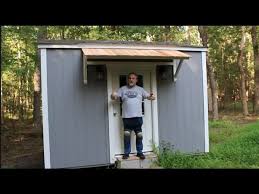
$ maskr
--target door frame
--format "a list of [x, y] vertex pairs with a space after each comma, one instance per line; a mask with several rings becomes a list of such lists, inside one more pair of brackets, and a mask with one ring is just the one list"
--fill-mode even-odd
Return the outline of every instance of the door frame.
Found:
[[[143, 136], [143, 152], [152, 152], [153, 150], [152, 144], [153, 142], [153, 134], [152, 116], [151, 101], [147, 100], [145, 100], [144, 107], [145, 111], [145, 115], [143, 117], [143, 124], [142, 129], [144, 133]], [[117, 146], [113, 148], [116, 150], [115, 157], [121, 156], [124, 152], [123, 147], [123, 124], [120, 110], [119, 105], [119, 101], [115, 100], [117, 101], [113, 101], [113, 110], [116, 109], [116, 111], [112, 113], [114, 114], [116, 112], [118, 116], [113, 117], [111, 122], [113, 122], [115, 126], [115, 127], [111, 129], [111, 133], [112, 133]], [[127, 68], [121, 68], [119, 69], [117, 68], [112, 71], [112, 86], [114, 91], [118, 89], [119, 87], [119, 76], [122, 75], [126, 75], [126, 77], [128, 73], [133, 71], [139, 73], [137, 74], [143, 75], [143, 80], [144, 88], [148, 91], [152, 90], [151, 89], [151, 71], [149, 70], [144, 70], [139, 68], [135, 69], [126, 67]], [[131, 133], [131, 152], [132, 154], [137, 153], [136, 144], [135, 145], [136, 139], [135, 133]], [[119, 142], [120, 144], [122, 146], [119, 146]], [[127, 81], [127, 77], [126, 80], [124, 81]]]
[[152, 137], [153, 143], [155, 146], [159, 146], [158, 122], [157, 92], [156, 71], [156, 63], [146, 62], [108, 62], [107, 64], [106, 62], [107, 72], [107, 82], [108, 104], [108, 109], [109, 131], [109, 135], [110, 157], [110, 162], [114, 164], [116, 160], [113, 142], [115, 142], [114, 140], [113, 131], [114, 127], [113, 118], [113, 105], [110, 96], [112, 92], [112, 72], [117, 70], [122, 67], [126, 69], [130, 69], [129, 66], [141, 70], [146, 70], [151, 72], [150, 78], [151, 82], [150, 85], [152, 90], [156, 96], [156, 100], [152, 101], [151, 102], [151, 112], [152, 124], [151, 122], [152, 130]]

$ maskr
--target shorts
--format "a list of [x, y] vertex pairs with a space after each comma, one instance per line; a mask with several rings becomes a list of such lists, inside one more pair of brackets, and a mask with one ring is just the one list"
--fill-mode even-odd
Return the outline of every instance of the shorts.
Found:
[[138, 131], [142, 131], [142, 128], [141, 128], [143, 124], [143, 118], [141, 117], [135, 117], [131, 118], [123, 118], [124, 131], [125, 130], [131, 130]]

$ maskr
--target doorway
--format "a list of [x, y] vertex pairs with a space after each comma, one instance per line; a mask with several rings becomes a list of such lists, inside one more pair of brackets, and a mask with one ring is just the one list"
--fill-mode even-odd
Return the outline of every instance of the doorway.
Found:
[[[138, 80], [137, 85], [144, 88], [148, 92], [154, 92], [156, 96], [156, 83], [155, 70], [155, 65], [149, 65], [145, 67], [143, 66], [139, 67], [132, 64], [114, 64], [110, 65], [107, 65], [107, 69], [108, 101], [109, 123], [110, 149], [110, 153], [111, 161], [112, 163], [115, 157], [124, 153], [124, 131], [122, 119], [122, 101], [118, 100], [114, 101], [110, 99], [111, 92], [116, 92], [119, 88], [127, 84], [127, 77], [130, 72], [136, 72], [138, 75]], [[143, 99], [142, 103], [143, 123], [142, 127], [143, 135], [143, 152], [152, 152], [154, 142], [158, 142], [157, 121], [157, 102]], [[136, 137], [134, 131], [132, 131], [131, 136], [131, 153], [134, 154], [136, 153]]]

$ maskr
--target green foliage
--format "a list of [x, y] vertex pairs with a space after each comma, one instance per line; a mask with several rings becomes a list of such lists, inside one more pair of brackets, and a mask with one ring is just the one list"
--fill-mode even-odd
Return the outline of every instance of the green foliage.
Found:
[[[209, 26], [208, 29], [208, 35], [209, 37], [208, 41], [209, 51], [209, 62], [213, 65], [215, 72], [215, 77], [218, 84], [219, 101], [229, 102], [235, 100], [235, 99], [239, 100], [240, 98], [239, 94], [240, 82], [240, 71], [237, 62], [239, 46], [241, 38], [241, 26]], [[246, 74], [247, 84], [247, 88], [251, 94], [252, 93], [253, 87], [253, 60], [251, 56], [252, 51], [251, 38], [249, 32], [249, 27], [246, 27], [246, 41], [244, 61], [244, 67]], [[220, 104], [224, 107], [225, 109], [224, 104]]]
[[[167, 33], [170, 41], [181, 42], [186, 41], [185, 28], [180, 26], [171, 26], [168, 32], [165, 26], [1, 26], [2, 34], [1, 49], [2, 69], [2, 83], [3, 109], [6, 117], [13, 118], [18, 118], [22, 119], [31, 114], [33, 109], [33, 97], [34, 93], [33, 80], [33, 76], [38, 63], [37, 58], [37, 40], [41, 28], [47, 28], [47, 38], [55, 40], [65, 39], [76, 40], [107, 40], [142, 41], [163, 41], [165, 38], [165, 33]], [[192, 41], [195, 42], [195, 37], [197, 33], [194, 26], [189, 32]]]
[[[19, 109], [29, 113], [32, 109], [33, 93], [33, 77], [37, 64], [37, 39], [41, 26], [2, 26], [1, 56], [2, 62], [2, 90], [4, 110], [8, 112], [9, 107], [14, 107], [13, 113], [11, 109], [7, 115], [12, 115], [19, 119]], [[169, 41], [175, 43], [182, 44], [201, 45], [201, 42], [197, 26], [45, 26], [47, 29], [47, 38], [55, 40], [65, 39], [68, 40], [110, 40], [133, 41]], [[223, 109], [234, 102], [240, 99], [239, 94], [239, 82], [240, 76], [239, 69], [237, 65], [237, 57], [241, 34], [241, 26], [208, 26], [209, 61], [214, 68], [215, 72], [216, 80], [218, 84], [218, 90], [220, 105]], [[251, 42], [251, 38], [249, 34], [250, 27], [246, 27], [247, 33], [247, 40], [245, 50], [244, 63], [247, 82], [247, 88], [250, 97], [253, 93], [254, 89], [253, 72], [253, 55]]]
[[210, 129], [210, 152], [206, 154], [199, 155], [189, 154], [185, 154], [170, 148], [164, 148], [163, 146], [162, 152], [159, 152], [158, 159], [159, 165], [166, 168], [259, 168], [259, 122], [248, 124], [243, 127], [241, 127], [234, 123], [230, 121], [214, 121], [209, 123]]
[[4, 26], [1, 28], [2, 32], [2, 72], [2, 91], [4, 108], [6, 111], [6, 116], [17, 118], [21, 115], [22, 120], [26, 115], [26, 112], [31, 112], [32, 108], [31, 104], [33, 95], [33, 74], [35, 69], [36, 57], [36, 48], [37, 28], [28, 26]]

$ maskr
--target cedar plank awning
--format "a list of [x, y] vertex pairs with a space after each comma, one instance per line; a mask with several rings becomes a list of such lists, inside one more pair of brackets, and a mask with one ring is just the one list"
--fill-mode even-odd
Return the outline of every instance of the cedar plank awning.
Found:
[[83, 52], [87, 59], [98, 59], [102, 58], [103, 59], [119, 58], [120, 59], [125, 58], [146, 59], [188, 59], [191, 57], [190, 56], [182, 52], [174, 50], [164, 49], [134, 49], [126, 48], [128, 49], [120, 48], [82, 48]]

